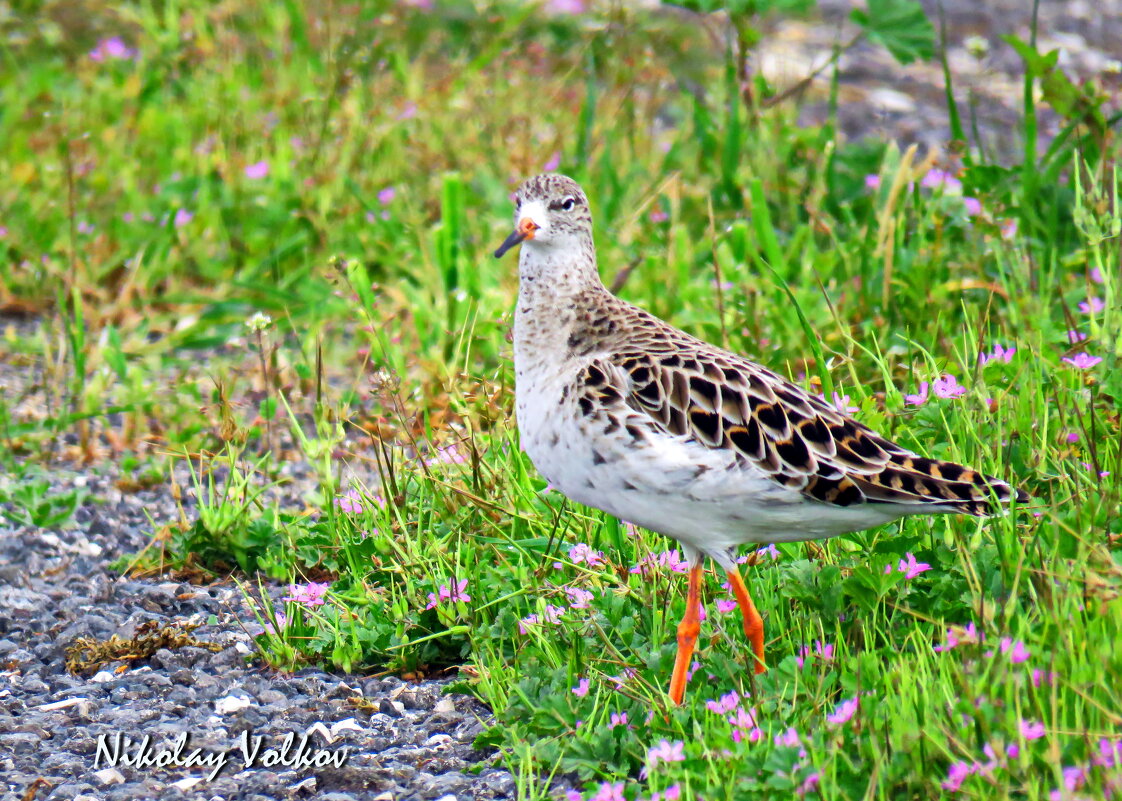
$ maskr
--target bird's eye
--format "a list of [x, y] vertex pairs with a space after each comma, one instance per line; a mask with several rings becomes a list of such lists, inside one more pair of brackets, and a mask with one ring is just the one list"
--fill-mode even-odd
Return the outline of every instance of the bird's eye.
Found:
[[562, 202], [560, 208], [565, 211], [570, 211], [574, 207], [576, 200], [572, 197], [566, 197]]

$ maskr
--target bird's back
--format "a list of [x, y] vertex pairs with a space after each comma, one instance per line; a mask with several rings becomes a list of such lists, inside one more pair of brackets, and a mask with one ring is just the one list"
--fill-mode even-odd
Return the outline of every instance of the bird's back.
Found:
[[654, 439], [681, 438], [732, 457], [730, 470], [766, 475], [771, 481], [821, 504], [844, 507], [867, 504], [898, 505], [900, 513], [945, 512], [986, 515], [994, 502], [1008, 502], [1015, 493], [1006, 482], [956, 463], [927, 458], [894, 443], [763, 366], [682, 332], [642, 309], [604, 292], [594, 311], [579, 317], [587, 322], [572, 329], [570, 357], [589, 360], [572, 382], [580, 406], [588, 417], [625, 407], [650, 423]]

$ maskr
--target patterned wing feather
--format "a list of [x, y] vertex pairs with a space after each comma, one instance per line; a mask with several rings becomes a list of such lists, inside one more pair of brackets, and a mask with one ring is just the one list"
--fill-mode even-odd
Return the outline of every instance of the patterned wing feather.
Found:
[[728, 449], [736, 454], [738, 463], [752, 465], [776, 482], [826, 504], [845, 506], [863, 503], [926, 505], [978, 516], [991, 512], [991, 501], [1027, 500], [1027, 496], [1000, 480], [956, 464], [924, 458], [892, 442], [763, 367], [724, 352], [695, 349], [684, 353], [680, 342], [673, 351], [661, 353], [649, 347], [617, 353], [610, 360], [625, 386], [620, 388], [623, 402], [669, 433], [690, 438], [710, 448]]

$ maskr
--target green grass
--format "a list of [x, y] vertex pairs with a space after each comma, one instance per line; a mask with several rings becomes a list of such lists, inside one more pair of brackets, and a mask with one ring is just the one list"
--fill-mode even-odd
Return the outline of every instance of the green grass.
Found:
[[[141, 560], [147, 568], [235, 570], [255, 582], [323, 583], [310, 602], [261, 607], [261, 659], [286, 669], [312, 663], [347, 671], [458, 675], [457, 688], [491, 704], [498, 722], [481, 739], [502, 749], [526, 799], [547, 796], [547, 776], [574, 772], [589, 790], [620, 781], [629, 800], [678, 786], [684, 798], [932, 798], [957, 769], [963, 797], [1045, 799], [1088, 766], [1083, 796], [1100, 796], [1120, 772], [1094, 764], [1102, 738], [1117, 744], [1121, 727], [1122, 541], [1122, 318], [1116, 149], [1083, 147], [1096, 132], [1094, 114], [1073, 105], [1071, 131], [1039, 164], [935, 163], [891, 146], [839, 143], [832, 128], [795, 128], [791, 104], [745, 108], [724, 61], [700, 27], [616, 10], [585, 22], [508, 5], [477, 13], [456, 5], [435, 19], [407, 9], [185, 2], [89, 5], [80, 19], [58, 8], [4, 28], [3, 67], [18, 79], [0, 84], [0, 302], [42, 316], [38, 333], [0, 338], [4, 360], [39, 370], [38, 414], [18, 396], [0, 400], [5, 516], [57, 526], [80, 499], [51, 493], [37, 469], [63, 459], [114, 460], [140, 484], [174, 482], [173, 465], [186, 462], [202, 504]], [[517, 280], [513, 261], [488, 257], [509, 230], [509, 190], [554, 158], [592, 197], [602, 276], [623, 295], [700, 337], [724, 343], [818, 391], [848, 396], [858, 418], [909, 447], [1007, 478], [1033, 495], [1032, 504], [999, 519], [921, 518], [820, 544], [783, 546], [745, 570], [767, 625], [769, 672], [753, 677], [737, 612], [718, 612], [721, 578], [707, 574], [698, 667], [681, 709], [665, 699], [686, 577], [668, 567], [631, 572], [674, 545], [550, 492], [518, 446], [507, 335]], [[319, 480], [300, 508], [277, 508], [270, 490], [289, 460], [306, 460]], [[949, 373], [966, 392], [909, 405], [904, 398]], [[983, 210], [971, 216], [957, 185], [921, 186], [933, 166], [956, 173]], [[118, 34], [137, 57], [90, 60], [89, 50]], [[682, 743], [682, 761], [654, 762], [647, 754], [663, 740]], [[741, 727], [705, 705], [737, 692]], [[985, 640], [939, 648], [970, 624]], [[1017, 348], [1010, 361], [978, 362], [997, 345]], [[910, 578], [897, 566], [910, 555], [931, 568]], [[1082, 351], [1103, 361], [1083, 370], [1063, 361]], [[582, 543], [603, 558], [580, 561]]]

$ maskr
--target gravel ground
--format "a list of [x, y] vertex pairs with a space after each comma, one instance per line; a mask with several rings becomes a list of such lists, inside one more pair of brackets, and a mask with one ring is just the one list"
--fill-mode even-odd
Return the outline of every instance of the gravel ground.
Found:
[[[1020, 160], [1023, 78], [1023, 60], [999, 37], [1009, 33], [1029, 42], [1033, 0], [920, 0], [938, 32], [941, 5], [945, 16], [947, 56], [959, 112], [971, 146], [982, 148], [989, 158], [1006, 165]], [[902, 149], [915, 142], [922, 151], [946, 151], [951, 137], [942, 69], [938, 60], [899, 66], [882, 46], [865, 40], [842, 57], [839, 66], [838, 128], [847, 139], [895, 139]], [[1122, 75], [1118, 72], [1122, 49], [1122, 0], [1043, 0], [1039, 5], [1037, 48], [1043, 52], [1059, 49], [1059, 66], [1077, 84], [1095, 78], [1114, 98], [1108, 105], [1116, 109], [1122, 96]], [[823, 19], [812, 21], [785, 18], [771, 19], [751, 65], [781, 88], [797, 83], [828, 60], [836, 43], [848, 41], [858, 29], [847, 18], [857, 3], [852, 0], [818, 0]], [[827, 120], [831, 70], [824, 71], [801, 98], [800, 121], [817, 124]], [[1043, 103], [1038, 103], [1039, 141], [1045, 146], [1062, 128], [1065, 122]], [[984, 55], [971, 55], [966, 45], [970, 37], [981, 37], [988, 49]], [[974, 118], [978, 136], [973, 135], [970, 119]]]
[[[344, 801], [351, 799], [503, 799], [513, 797], [514, 781], [509, 772], [490, 766], [491, 756], [471, 747], [489, 719], [488, 711], [472, 698], [443, 694], [444, 680], [409, 684], [398, 679], [332, 675], [313, 669], [286, 676], [246, 662], [254, 647], [240, 622], [254, 620], [231, 582], [205, 587], [159, 580], [130, 580], [108, 571], [107, 564], [120, 555], [136, 552], [148, 542], [149, 513], [157, 523], [175, 518], [175, 506], [163, 488], [125, 495], [114, 487], [112, 475], [60, 473], [53, 476], [58, 489], [78, 486], [100, 501], [79, 509], [77, 527], [59, 531], [0, 527], [0, 787], [2, 799], [21, 799], [36, 780], [46, 780], [36, 798], [122, 801], [142, 798], [239, 799], [317, 798]], [[64, 649], [77, 637], [131, 636], [146, 620], [165, 624], [183, 619], [205, 623], [192, 636], [223, 646], [216, 654], [198, 646], [159, 651], [148, 663], [117, 674], [112, 664], [91, 677], [75, 677], [64, 670]], [[182, 757], [199, 747], [205, 754], [226, 755], [228, 763], [213, 780], [200, 780], [212, 767], [107, 765], [97, 760], [99, 737], [112, 752], [117, 734], [135, 739], [122, 750], [135, 756], [139, 737], [150, 736], [153, 753], [173, 750], [175, 738], [185, 731], [191, 735]], [[320, 767], [263, 764], [268, 749], [282, 749], [287, 734], [295, 736], [286, 758], [293, 760], [301, 737], [308, 735], [307, 755], [335, 755], [343, 764]], [[256, 764], [246, 769], [240, 745], [246, 731], [263, 740]], [[347, 700], [358, 695], [370, 700], [377, 712], [361, 711]]]

